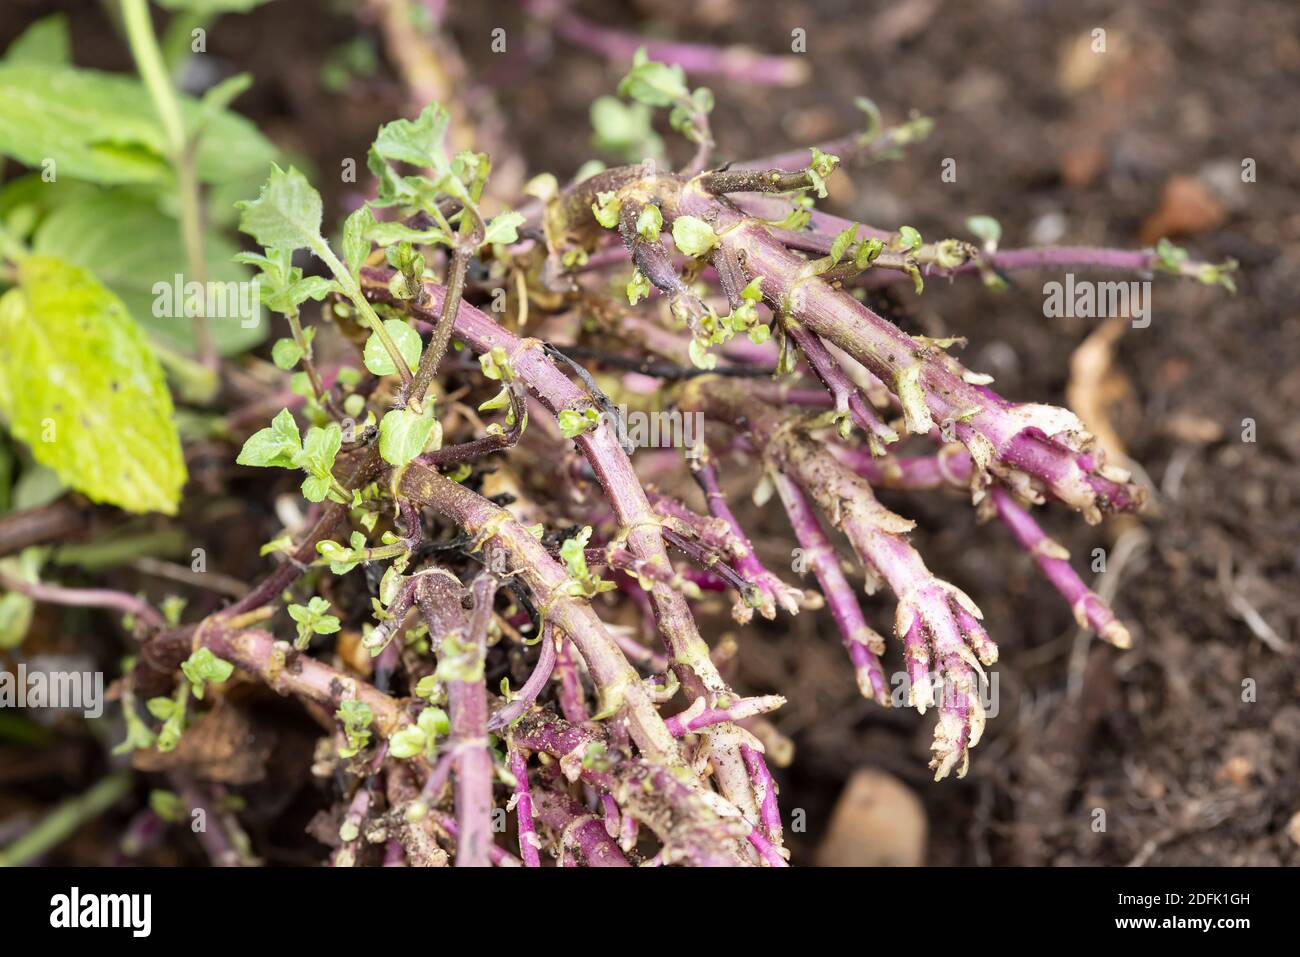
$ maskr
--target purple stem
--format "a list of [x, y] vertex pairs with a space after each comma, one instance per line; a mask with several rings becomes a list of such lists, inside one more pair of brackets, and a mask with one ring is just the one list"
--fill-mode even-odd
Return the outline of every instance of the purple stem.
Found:
[[460, 603], [463, 588], [450, 573], [438, 569], [420, 574], [417, 597], [441, 661], [450, 655], [457, 673], [468, 677], [447, 681], [451, 730], [450, 745], [455, 771], [455, 805], [459, 834], [455, 864], [459, 867], [485, 867], [489, 865], [489, 846], [493, 843], [491, 829], [493, 768], [487, 740], [487, 703], [483, 677], [487, 629], [491, 618], [497, 580], [488, 573], [480, 574], [473, 583], [474, 609], [468, 619]]
[[745, 745], [743, 750], [748, 768], [760, 798], [760, 812], [764, 836], [779, 846], [784, 838], [777, 797], [778, 789], [765, 763], [760, 757], [761, 751], [750, 745]]
[[666, 724], [675, 737], [680, 737], [706, 727], [726, 721], [736, 722], [776, 710], [786, 703], [786, 699], [778, 694], [740, 699], [725, 708], [711, 708], [705, 706], [702, 698], [698, 698], [686, 711], [666, 719]]
[[[639, 479], [611, 424], [603, 419], [598, 426], [574, 439], [590, 464], [626, 534], [626, 542], [633, 555], [650, 566], [671, 567], [659, 525]], [[456, 315], [455, 334], [478, 354], [503, 347], [520, 379], [554, 416], [564, 409], [598, 409], [592, 396], [562, 373], [535, 340], [522, 341], [477, 309], [463, 302]], [[685, 597], [667, 585], [656, 583], [651, 591], [657, 620], [677, 676], [688, 693], [712, 701], [732, 693], [709, 659], [708, 645], [702, 639]], [[712, 732], [712, 762], [720, 790], [747, 815], [756, 814], [756, 805], [739, 751], [740, 735], [735, 728], [723, 724]], [[387, 286], [392, 270], [365, 269], [361, 272], [367, 297], [402, 306], [401, 300], [394, 300]], [[430, 306], [406, 307], [418, 313], [433, 314], [446, 292], [440, 285], [425, 283]], [[588, 649], [579, 647], [590, 668], [592, 664]]]
[[[975, 694], [980, 663], [990, 665], [997, 659], [997, 649], [978, 622], [979, 612], [967, 595], [933, 575], [905, 536], [914, 524], [882, 507], [867, 483], [807, 436], [782, 427], [783, 421], [776, 409], [754, 400], [741, 385], [716, 379], [702, 379], [681, 398], [684, 409], [698, 408], [720, 421], [744, 425], [773, 467], [787, 473], [819, 506], [844, 533], [864, 564], [885, 580], [897, 598], [895, 633], [905, 637], [919, 621], [921, 637], [932, 647], [949, 685], [956, 690], [951, 705], [942, 702], [934, 745], [936, 777], [940, 779], [956, 767], [961, 777], [967, 768], [968, 750], [980, 739], [985, 715]], [[922, 711], [934, 701], [924, 690], [913, 687], [912, 702]], [[960, 616], [959, 607], [970, 613]]]
[[804, 355], [810, 366], [832, 396], [837, 411], [850, 414], [853, 420], [866, 434], [870, 448], [877, 454], [884, 454], [886, 447], [900, 441], [897, 432], [882, 421], [861, 390], [849, 377], [831, 354], [820, 337], [794, 322], [785, 322], [785, 329]]
[[888, 708], [891, 702], [888, 685], [878, 656], [885, 652], [885, 640], [867, 624], [854, 590], [845, 575], [833, 546], [803, 493], [795, 482], [782, 472], [776, 472], [775, 478], [776, 487], [796, 535], [804, 559], [814, 572], [853, 665], [860, 693]]
[[541, 708], [525, 714], [512, 729], [514, 744], [555, 757], [565, 777], [590, 783], [613, 796], [626, 815], [632, 815], [650, 827], [659, 838], [670, 861], [681, 859], [699, 866], [732, 866], [745, 861], [738, 855], [736, 841], [754, 827], [729, 808], [729, 816], [720, 815], [718, 795], [708, 795], [686, 776], [643, 759], [618, 759], [606, 735], [590, 726], [576, 726]]
[[673, 527], [681, 534], [694, 538], [707, 547], [725, 556], [739, 557], [749, 550], [744, 541], [737, 537], [728, 522], [715, 516], [700, 515], [678, 499], [650, 491], [648, 496], [655, 510]]
[[[489, 844], [488, 849], [489, 862], [494, 866], [523, 867], [521, 860], [495, 844]], [[429, 810], [429, 816], [443, 831], [459, 844], [459, 828], [455, 820], [452, 816], [436, 810]], [[458, 849], [457, 857], [461, 856]]]
[[[1046, 577], [1068, 602], [1080, 627], [1089, 628], [1105, 640], [1119, 648], [1131, 648], [1131, 635], [1100, 597], [1090, 590], [1070, 565], [1067, 551], [1048, 536], [1029, 512], [1019, 504], [1007, 489], [995, 484], [988, 489], [999, 518], [1020, 544], [1034, 559]], [[942, 446], [937, 455], [929, 456], [875, 458], [855, 449], [834, 449], [838, 458], [875, 486], [913, 490], [945, 487], [968, 488], [972, 466], [968, 453], [958, 445]]]
[[[752, 544], [732, 512], [720, 487], [716, 467], [711, 461], [701, 458], [692, 463], [692, 472], [704, 491], [710, 513], [728, 524], [738, 542], [742, 544], [744, 551], [734, 559], [734, 567], [760, 593], [757, 597], [759, 610], [765, 618], [774, 619], [777, 604], [791, 614], [797, 614], [800, 606], [800, 591], [787, 585], [767, 569], [757, 557]], [[754, 596], [744, 595], [746, 605], [753, 608]]]
[[28, 597], [36, 601], [72, 607], [90, 607], [110, 609], [136, 616], [151, 627], [162, 628], [166, 626], [166, 622], [161, 615], [142, 599], [128, 593], [107, 589], [93, 589], [71, 588], [55, 585], [29, 582], [0, 572], [0, 586]]
[[1068, 602], [1080, 627], [1089, 628], [1112, 645], [1124, 649], [1132, 647], [1132, 640], [1127, 628], [1115, 617], [1104, 601], [1087, 587], [1068, 561], [1069, 553], [1046, 534], [1027, 510], [1021, 507], [1007, 490], [995, 485], [989, 490], [999, 517], [1019, 543], [1034, 559], [1046, 577]]
[[551, 628], [544, 622], [538, 660], [530, 676], [511, 702], [498, 710], [492, 715], [487, 724], [487, 731], [496, 732], [506, 727], [531, 707], [550, 679], [557, 660], [556, 641]]
[[806, 277], [806, 261], [787, 250], [765, 227], [749, 219], [733, 204], [667, 177], [657, 177], [665, 219], [686, 213], [711, 221], [725, 256], [744, 256], [748, 276], [763, 276], [763, 294], [773, 303], [794, 301], [793, 318], [855, 358], [900, 398], [908, 431], [925, 434], [937, 425], [948, 425], [976, 459], [1003, 478], [1018, 473], [1032, 478], [1064, 502], [1082, 511], [1090, 523], [1100, 521], [1102, 509], [1126, 510], [1138, 506], [1142, 492], [1128, 482], [1128, 473], [1104, 465], [1078, 420], [1066, 410], [1041, 405], [1012, 403], [966, 380], [966, 371], [951, 356], [910, 336], [860, 302], [816, 277]]
[[399, 492], [432, 508], [473, 536], [505, 550], [524, 583], [529, 587], [539, 608], [545, 609], [545, 616], [574, 643], [606, 704], [621, 705], [629, 721], [630, 731], [639, 748], [658, 763], [680, 767], [685, 765], [676, 742], [669, 733], [641, 681], [588, 602], [567, 596], [568, 572], [551, 557], [544, 546], [511, 513], [448, 478], [413, 462], [403, 472]]
[[392, 838], [385, 843], [384, 857], [382, 866], [387, 867], [408, 867], [405, 851], [400, 840]]
[[589, 716], [580, 674], [571, 653], [569, 639], [565, 638], [562, 646], [557, 653], [555, 668], [559, 678], [560, 686], [558, 697], [562, 712], [567, 720], [575, 724], [581, 724], [587, 721]]
[[[616, 61], [631, 61], [638, 48], [645, 48], [650, 59], [672, 65], [679, 65], [691, 76], [711, 76], [762, 86], [797, 86], [806, 81], [809, 72], [805, 63], [795, 56], [765, 56], [740, 46], [718, 47], [704, 44], [657, 40], [597, 25], [561, 5], [553, 20], [557, 33], [566, 40]], [[533, 1], [527, 5], [535, 14], [544, 15], [552, 5]]]
[[588, 811], [580, 802], [557, 790], [539, 789], [537, 793], [537, 810], [539, 819], [559, 835], [559, 867], [627, 867], [631, 866], [616, 842], [607, 832], [604, 820]]
[[[510, 748], [510, 769], [516, 780], [515, 791], [515, 809], [517, 817], [520, 852], [525, 867], [540, 867], [539, 841], [534, 824], [532, 796], [529, 785], [527, 759], [521, 751]], [[547, 644], [552, 644], [548, 635], [545, 640]]]
[[[1129, 250], [1100, 247], [1074, 246], [1049, 246], [1045, 247], [1000, 250], [981, 257], [983, 263], [1003, 272], [1037, 269], [1066, 269], [1073, 268], [1111, 270], [1142, 274], [1153, 272], [1160, 261], [1152, 250]], [[869, 270], [856, 280], [855, 284], [871, 287], [876, 287], [909, 280], [906, 273], [890, 270]], [[937, 271], [941, 276], [979, 272], [981, 261], [972, 260], [948, 270], [940, 270], [932, 266], [921, 270], [928, 275]], [[1180, 266], [1180, 274], [1194, 276], [1204, 264], [1197, 262]], [[815, 241], [821, 243], [824, 236]]]

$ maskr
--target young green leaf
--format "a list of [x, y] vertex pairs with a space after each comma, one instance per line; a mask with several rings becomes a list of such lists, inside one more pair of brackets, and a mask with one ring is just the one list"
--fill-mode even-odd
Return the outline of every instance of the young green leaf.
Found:
[[673, 223], [672, 232], [675, 244], [683, 254], [694, 257], [702, 257], [719, 245], [719, 238], [711, 226], [703, 220], [693, 216], [686, 215], [677, 217]]
[[636, 227], [637, 233], [648, 242], [658, 242], [663, 224], [662, 213], [655, 204], [647, 204], [638, 216]]
[[347, 746], [339, 749], [339, 757], [348, 758], [353, 757], [368, 746], [371, 736], [369, 727], [373, 719], [372, 709], [365, 703], [357, 699], [347, 699], [342, 702], [336, 712], [336, 717], [341, 721], [347, 741]]
[[297, 637], [295, 641], [295, 647], [300, 650], [306, 650], [313, 634], [330, 634], [338, 632], [342, 626], [338, 617], [328, 614], [329, 602], [318, 596], [313, 596], [305, 606], [300, 604], [291, 604], [287, 606], [287, 612], [297, 625]]
[[[399, 352], [410, 368], [415, 369], [419, 364], [422, 351], [422, 343], [419, 333], [403, 320], [390, 320], [384, 321], [384, 328], [397, 346]], [[367, 340], [363, 354], [363, 361], [367, 369], [375, 375], [379, 376], [395, 374], [397, 370], [383, 344], [374, 332]]]
[[648, 158], [658, 160], [663, 157], [664, 143], [652, 127], [652, 109], [641, 103], [626, 104], [613, 96], [600, 96], [592, 103], [589, 114], [594, 133], [594, 145], [629, 162], [638, 162]]
[[602, 227], [609, 229], [617, 226], [621, 212], [621, 201], [615, 192], [597, 192], [596, 202], [592, 204], [592, 211], [595, 218]]
[[333, 466], [337, 453], [341, 447], [342, 437], [341, 427], [334, 421], [323, 428], [317, 427], [310, 428], [304, 440], [301, 452], [296, 456], [293, 464], [313, 475], [327, 478], [331, 476]]
[[626, 286], [626, 294], [630, 305], [635, 306], [641, 300], [649, 297], [651, 286], [649, 279], [639, 268], [635, 268], [632, 277]]
[[273, 344], [271, 353], [273, 362], [277, 367], [283, 370], [293, 369], [305, 354], [302, 347], [292, 338], [281, 338]]
[[356, 278], [364, 261], [370, 250], [369, 235], [376, 223], [373, 212], [367, 205], [363, 205], [347, 217], [344, 224], [342, 241], [345, 261], [351, 274]]
[[690, 92], [687, 86], [685, 73], [680, 65], [670, 65], [650, 60], [644, 46], [635, 53], [632, 70], [619, 82], [618, 93], [651, 107], [668, 107], [690, 98]]
[[272, 425], [257, 432], [246, 441], [237, 458], [237, 464], [260, 467], [294, 468], [302, 447], [299, 430], [292, 414], [286, 409], [282, 409], [272, 421]]
[[169, 394], [158, 362], [120, 300], [83, 269], [46, 256], [28, 256], [18, 264], [18, 285], [0, 298], [0, 413], [8, 420], [11, 433], [29, 445], [36, 460], [54, 469], [65, 483], [90, 497], [131, 511], [175, 513], [186, 474]]
[[277, 312], [296, 315], [301, 304], [309, 299], [318, 301], [339, 287], [335, 282], [320, 276], [304, 276], [301, 268], [292, 265], [293, 250], [272, 248], [263, 253], [241, 252], [232, 257], [237, 262], [256, 267], [262, 271], [258, 279], [259, 294], [264, 305]]
[[260, 191], [257, 199], [237, 204], [241, 210], [239, 229], [252, 236], [261, 246], [289, 250], [307, 248], [316, 251], [326, 246], [321, 231], [323, 208], [320, 195], [305, 177], [292, 166], [286, 172], [276, 165]]
[[400, 468], [425, 451], [438, 423], [433, 416], [433, 403], [426, 403], [421, 415], [407, 409], [393, 409], [387, 412], [380, 424], [379, 445], [381, 457], [390, 464]]
[[434, 102], [426, 107], [415, 121], [403, 119], [395, 120], [380, 127], [373, 148], [377, 155], [386, 160], [405, 163], [416, 167], [433, 169], [441, 173], [451, 172], [443, 143], [449, 122], [447, 111]]
[[518, 241], [518, 227], [525, 223], [525, 218], [522, 214], [507, 210], [498, 214], [489, 221], [486, 227], [484, 245], [499, 244], [511, 244]]
[[986, 252], [995, 250], [1001, 238], [1002, 230], [1000, 222], [991, 216], [983, 215], [967, 217], [966, 223], [967, 229], [973, 234], [980, 239]]
[[905, 225], [899, 228], [898, 235], [891, 244], [892, 250], [904, 252], [915, 252], [924, 244], [919, 232], [913, 227]]
[[830, 252], [831, 265], [838, 264], [843, 258], [845, 254], [855, 239], [858, 224], [851, 224], [837, 235], [833, 241]]
[[217, 657], [206, 647], [200, 647], [192, 653], [188, 659], [181, 664], [182, 673], [189, 680], [193, 696], [201, 701], [204, 696], [204, 688], [207, 683], [219, 683], [228, 680], [234, 671], [234, 665]]
[[566, 438], [573, 439], [597, 427], [600, 423], [600, 414], [596, 409], [588, 407], [582, 410], [564, 409], [559, 412], [557, 420], [562, 435]]
[[569, 574], [570, 581], [567, 586], [567, 591], [575, 596], [590, 597], [616, 587], [615, 583], [602, 580], [591, 572], [586, 560], [585, 551], [592, 533], [592, 526], [584, 526], [576, 536], [565, 540], [560, 549], [560, 556]]

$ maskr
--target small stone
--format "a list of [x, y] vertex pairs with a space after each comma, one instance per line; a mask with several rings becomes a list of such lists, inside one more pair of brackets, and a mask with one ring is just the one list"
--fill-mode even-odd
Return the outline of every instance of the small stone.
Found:
[[833, 811], [830, 826], [816, 854], [818, 866], [919, 866], [924, 862], [928, 826], [923, 806], [913, 791], [891, 774], [875, 768], [860, 768], [850, 777]]
[[1297, 811], [1290, 819], [1286, 828], [1286, 833], [1293, 843], [1300, 846], [1300, 811]]

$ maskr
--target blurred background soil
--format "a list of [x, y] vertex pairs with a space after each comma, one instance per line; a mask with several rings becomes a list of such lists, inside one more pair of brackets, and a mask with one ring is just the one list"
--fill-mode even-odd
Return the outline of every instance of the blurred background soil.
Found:
[[[1004, 247], [1053, 242], [1137, 247], [1168, 234], [1203, 260], [1239, 259], [1238, 293], [1156, 278], [1150, 327], [1042, 317], [1042, 282], [1060, 275], [1021, 273], [1007, 294], [988, 294], [974, 278], [892, 296], [884, 308], [909, 332], [969, 337], [963, 359], [1014, 399], [1067, 403], [1139, 467], [1154, 491], [1146, 514], [1090, 527], [1060, 508], [1039, 509], [1040, 519], [1085, 572], [1092, 549], [1105, 548], [1108, 568], [1094, 583], [1134, 632], [1134, 650], [1122, 653], [1079, 636], [1068, 609], [999, 524], [978, 526], [967, 502], [955, 496], [881, 493], [888, 505], [919, 521], [915, 541], [932, 568], [975, 598], [1000, 649], [998, 709], [964, 779], [932, 783], [925, 767], [933, 717], [881, 709], [860, 699], [829, 615], [809, 613], [740, 630], [739, 687], [788, 697], [775, 723], [795, 743], [794, 763], [779, 773], [782, 809], [807, 825], [787, 833], [797, 861], [974, 864], [1300, 864], [1300, 413], [1300, 6], [1290, 0], [1099, 2], [893, 0], [889, 2], [642, 1], [576, 4], [592, 21], [653, 36], [789, 52], [791, 30], [806, 30], [809, 82], [793, 89], [754, 88], [698, 77], [715, 91], [719, 159], [743, 159], [816, 142], [862, 127], [853, 97], [869, 95], [892, 123], [916, 109], [936, 120], [934, 133], [903, 159], [835, 176], [829, 209], [875, 226], [915, 225], [926, 238], [963, 234], [964, 218], [982, 212], [1002, 221]], [[258, 83], [236, 106], [322, 171], [361, 156], [379, 124], [411, 109], [373, 16], [349, 3], [279, 0], [246, 17], [228, 16], [208, 32], [211, 62], [220, 73], [250, 69]], [[588, 104], [614, 88], [624, 68], [538, 28], [513, 3], [453, 3], [449, 29], [473, 85], [492, 89], [503, 135], [530, 174], [551, 170], [563, 180], [592, 156]], [[9, 1], [0, 12], [0, 46], [51, 9], [73, 10], [75, 58], [84, 65], [127, 69], [125, 48], [96, 3]], [[77, 780], [76, 748], [46, 753], [47, 777], [21, 776], [30, 797], [55, 794]], [[747, 518], [773, 568], [786, 569], [789, 541], [783, 516], [750, 508]], [[287, 861], [304, 822], [289, 817], [273, 831]], [[887, 632], [891, 603], [868, 599], [868, 617]], [[20, 756], [0, 745], [0, 791], [12, 793], [5, 771]], [[349, 197], [321, 176], [335, 214]], [[506, 29], [507, 53], [492, 53], [490, 32]], [[956, 160], [956, 182], [941, 180], [944, 159]], [[1106, 30], [1106, 53], [1090, 48], [1096, 28]], [[1254, 160], [1256, 181], [1242, 183], [1242, 160]], [[282, 708], [285, 740], [301, 732]], [[721, 614], [709, 636], [733, 629]], [[686, 154], [665, 128], [675, 159]]]

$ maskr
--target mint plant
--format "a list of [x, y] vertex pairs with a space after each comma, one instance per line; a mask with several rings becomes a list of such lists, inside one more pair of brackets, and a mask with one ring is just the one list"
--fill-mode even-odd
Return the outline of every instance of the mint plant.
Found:
[[[1233, 289], [1232, 264], [1202, 264], [1168, 242], [1137, 252], [1079, 247], [1004, 250], [1001, 225], [986, 215], [966, 219], [964, 237], [925, 238], [914, 226], [852, 223], [818, 209], [838, 171], [897, 153], [930, 130], [922, 117], [888, 130], [867, 101], [867, 132], [769, 159], [722, 165], [711, 126], [714, 94], [641, 49], [614, 96], [596, 100], [597, 140], [626, 157], [665, 146], [651, 125], [658, 110], [692, 155], [679, 171], [655, 161], [532, 180], [521, 196], [493, 196], [492, 157], [450, 145], [450, 114], [438, 103], [380, 126], [366, 156], [368, 199], [345, 216], [231, 106], [250, 81], [237, 76], [193, 100], [176, 91], [143, 0], [121, 0], [121, 15], [140, 79], [75, 68], [48, 23], [0, 60], [0, 152], [32, 170], [0, 187], [4, 293], [0, 301], [0, 412], [8, 435], [67, 489], [120, 510], [178, 515], [200, 507], [207, 492], [187, 483], [187, 454], [219, 443], [234, 480], [276, 489], [261, 575], [223, 605], [167, 601], [167, 616], [133, 593], [59, 585], [34, 551], [0, 570], [0, 583], [23, 600], [130, 612], [140, 649], [123, 676], [124, 752], [172, 751], [234, 685], [255, 681], [305, 702], [332, 729], [316, 756], [322, 791], [345, 823], [334, 863], [397, 858], [424, 864], [449, 851], [458, 865], [591, 861], [785, 866], [783, 813], [764, 742], [781, 695], [743, 696], [723, 676], [697, 616], [705, 589], [730, 592], [738, 624], [829, 608], [863, 697], [890, 706], [892, 654], [916, 711], [937, 710], [930, 765], [936, 780], [965, 774], [987, 724], [980, 683], [1000, 653], [974, 597], [933, 573], [909, 536], [916, 523], [877, 501], [876, 488], [961, 489], [981, 515], [1001, 520], [1086, 627], [1120, 648], [1132, 637], [1033, 518], [1032, 508], [1064, 506], [1090, 522], [1141, 507], [1144, 489], [1105, 456], [1071, 411], [1002, 396], [954, 354], [964, 341], [910, 335], [854, 293], [897, 283], [912, 297], [936, 279], [980, 279], [971, 294], [993, 295], [1015, 269], [1072, 266], [1157, 272]], [[252, 283], [274, 318], [244, 330], [199, 307], [185, 331], [142, 308], [142, 291], [171, 269], [204, 286], [228, 276]], [[765, 565], [722, 486], [740, 474], [763, 510], [787, 518], [795, 572], [812, 571], [820, 596]], [[620, 441], [621, 410], [633, 404], [709, 424], [698, 443], [668, 453], [628, 450]], [[699, 484], [698, 508], [645, 482], [637, 468], [654, 455], [687, 491]], [[495, 806], [515, 815], [516, 849], [491, 825]], [[519, 481], [543, 457], [551, 483]], [[174, 4], [232, 11], [255, 2]], [[31, 607], [6, 612], [25, 632]]]

